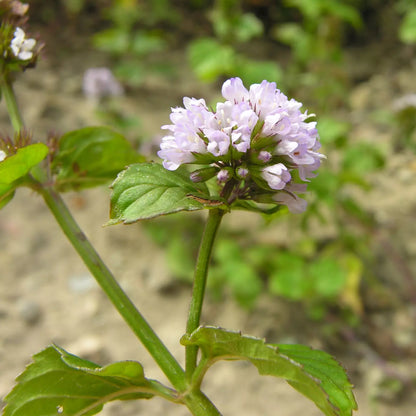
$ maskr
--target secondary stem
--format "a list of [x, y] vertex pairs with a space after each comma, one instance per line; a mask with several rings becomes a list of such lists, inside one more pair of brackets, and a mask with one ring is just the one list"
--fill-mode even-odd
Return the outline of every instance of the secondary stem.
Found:
[[150, 326], [125, 293], [84, 234], [72, 216], [64, 202], [58, 193], [51, 189], [42, 187], [39, 191], [42, 195], [47, 205], [65, 234], [92, 274], [118, 311], [158, 364], [174, 387], [180, 391], [184, 391], [186, 388], [183, 369], [158, 337]]
[[[208, 268], [214, 242], [224, 211], [219, 209], [213, 209], [209, 211], [208, 220], [202, 238], [195, 270], [192, 297], [188, 316], [188, 320], [186, 330], [187, 334], [190, 334], [199, 327], [206, 284]], [[196, 368], [198, 348], [197, 346], [186, 346], [186, 375], [188, 380], [191, 380], [192, 375]]]
[[[33, 181], [27, 184], [40, 193], [63, 231], [98, 283], [121, 315], [148, 351], [172, 384], [183, 396], [183, 402], [194, 416], [222, 416], [209, 399], [199, 389], [188, 390], [188, 384], [185, 376], [185, 372], [153, 330], [120, 286], [76, 222], [60, 195], [53, 188], [41, 185], [38, 181]], [[4, 76], [0, 81], [1, 90], [4, 97], [13, 128], [16, 134], [24, 127], [11, 82]]]
[[20, 113], [19, 107], [18, 107], [13, 89], [12, 84], [7, 78], [7, 75], [4, 75], [1, 80], [1, 86], [2, 94], [5, 100], [8, 112], [13, 128], [16, 133], [19, 133], [22, 128], [24, 128], [24, 124], [23, 119]]

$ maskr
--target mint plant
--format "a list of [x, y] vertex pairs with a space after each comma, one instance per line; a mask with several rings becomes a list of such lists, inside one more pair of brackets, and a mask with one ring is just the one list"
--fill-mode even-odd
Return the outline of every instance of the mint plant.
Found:
[[[320, 145], [315, 123], [306, 112], [301, 112], [301, 103], [287, 97], [277, 89], [275, 83], [264, 81], [247, 89], [238, 77], [224, 82], [222, 90], [225, 101], [210, 110], [203, 99], [184, 98], [184, 108], [172, 109], [171, 125], [163, 127], [170, 132], [162, 139], [160, 154], [164, 164], [148, 162], [135, 152], [125, 138], [107, 127], [89, 127], [67, 133], [44, 143], [36, 143], [24, 125], [12, 86], [14, 72], [34, 65], [38, 54], [37, 42], [28, 37], [20, 21], [27, 11], [25, 5], [15, 0], [0, 2], [0, 12], [3, 19], [1, 30], [1, 90], [14, 130], [14, 137], [0, 137], [0, 206], [10, 203], [18, 187], [28, 187], [40, 195], [72, 245], [115, 307], [167, 377], [169, 385], [146, 378], [142, 364], [132, 361], [111, 363], [103, 367], [73, 355], [56, 345], [49, 346], [34, 356], [33, 361], [17, 379], [17, 384], [7, 396], [3, 416], [93, 415], [99, 413], [106, 403], [115, 400], [142, 400], [158, 396], [174, 403], [184, 405], [195, 416], [222, 414], [200, 388], [210, 367], [220, 360], [244, 360], [253, 364], [260, 374], [281, 378], [313, 402], [326, 416], [349, 416], [356, 407], [350, 383], [343, 368], [329, 354], [301, 345], [269, 344], [262, 340], [230, 330], [200, 325], [209, 262], [214, 242], [223, 216], [235, 209], [240, 209], [267, 214], [275, 212], [285, 205], [293, 212], [305, 211], [306, 203], [300, 196], [324, 157], [319, 151]], [[185, 348], [185, 369], [180, 365], [120, 286], [79, 227], [61, 196], [61, 192], [97, 186], [112, 180], [112, 190], [109, 224], [130, 223], [182, 211], [209, 210], [195, 268], [193, 288], [185, 334], [178, 337]]]

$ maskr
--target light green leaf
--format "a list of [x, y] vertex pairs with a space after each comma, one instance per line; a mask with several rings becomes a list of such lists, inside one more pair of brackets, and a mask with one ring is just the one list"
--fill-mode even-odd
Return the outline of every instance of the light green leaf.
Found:
[[129, 31], [127, 30], [116, 28], [109, 28], [111, 29], [104, 30], [94, 35], [93, 39], [93, 43], [96, 48], [102, 51], [117, 54], [122, 54], [127, 52], [130, 46], [131, 37]]
[[57, 173], [56, 185], [62, 191], [100, 185], [114, 179], [118, 173], [128, 165], [144, 159], [134, 151], [130, 143], [120, 134], [107, 127], [88, 127], [66, 133], [61, 137], [58, 151], [53, 161], [53, 168]]
[[127, 224], [146, 219], [177, 212], [199, 210], [216, 202], [209, 200], [207, 186], [203, 183], [193, 183], [189, 178], [189, 174], [184, 170], [170, 171], [155, 163], [141, 163], [130, 166], [119, 175], [112, 185], [110, 220], [109, 225], [123, 222]]
[[324, 256], [315, 260], [310, 266], [309, 271], [315, 293], [319, 296], [330, 297], [334, 297], [341, 293], [346, 284], [347, 278], [347, 273], [338, 260], [328, 256]]
[[399, 29], [399, 36], [401, 41], [405, 43], [410, 44], [416, 43], [416, 8], [411, 8], [405, 15]]
[[238, 62], [239, 64], [237, 74], [241, 77], [243, 81], [246, 85], [250, 85], [256, 83], [261, 83], [263, 80], [274, 81], [280, 86], [284, 79], [283, 72], [277, 63], [273, 61], [253, 60], [240, 56]]
[[8, 157], [1, 162], [0, 163], [0, 184], [10, 184], [16, 180], [24, 176], [35, 166], [45, 158], [48, 153], [48, 147], [44, 144], [40, 143], [36, 143], [21, 148], [17, 150], [16, 154]]
[[60, 415], [69, 416], [93, 415], [102, 410], [105, 403], [115, 400], [148, 399], [156, 395], [171, 395], [174, 399], [174, 393], [164, 386], [153, 380], [146, 379], [141, 364], [133, 361], [117, 362], [103, 368], [93, 363], [75, 356], [56, 346], [51, 346], [34, 356], [34, 360], [17, 379], [18, 383], [5, 399], [6, 405], [2, 416], [55, 416]]
[[273, 271], [271, 275], [269, 284], [271, 293], [284, 296], [290, 299], [297, 300], [305, 298], [309, 292], [310, 294], [311, 284], [310, 280], [306, 278], [306, 266], [303, 257], [295, 253], [282, 251], [275, 256], [273, 263]]
[[230, 75], [233, 71], [235, 67], [236, 53], [230, 46], [221, 44], [214, 39], [208, 38], [193, 40], [188, 50], [189, 58], [192, 68], [200, 80], [205, 81], [212, 81], [221, 75]]
[[4, 207], [7, 203], [11, 201], [14, 196], [15, 192], [14, 189], [16, 188], [11, 184], [1, 184], [0, 182], [0, 209]]
[[319, 409], [327, 416], [350, 416], [357, 407], [351, 388], [352, 387], [346, 375], [345, 371], [338, 362], [327, 353], [301, 345], [266, 344], [263, 340], [243, 335], [239, 333], [212, 327], [201, 327], [189, 335], [185, 335], [180, 342], [184, 345], [192, 345], [200, 347], [204, 358], [208, 359], [207, 367], [219, 360], [247, 360], [256, 366], [260, 374], [283, 378], [294, 388], [314, 402]]

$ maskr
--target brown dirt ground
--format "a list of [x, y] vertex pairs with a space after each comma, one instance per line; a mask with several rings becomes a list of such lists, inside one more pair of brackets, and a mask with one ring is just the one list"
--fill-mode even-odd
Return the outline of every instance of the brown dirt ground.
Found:
[[[60, 231], [39, 197], [26, 190], [19, 190], [17, 196], [0, 214], [0, 327], [0, 397], [4, 397], [32, 355], [53, 342], [74, 353], [103, 364], [113, 361], [129, 359], [141, 361], [148, 376], [164, 378], [97, 286]], [[184, 330], [190, 291], [188, 286], [178, 285], [164, 291], [170, 278], [162, 251], [147, 236], [140, 225], [108, 227], [101, 227], [107, 221], [109, 189], [102, 188], [78, 194], [72, 193], [65, 197], [77, 220], [128, 293], [167, 345], [182, 362], [183, 350], [178, 341]], [[42, 138], [50, 130], [62, 131], [102, 123], [93, 105], [84, 99], [81, 92], [82, 73], [89, 66], [100, 66], [100, 58], [79, 54], [64, 65], [58, 65], [46, 57], [35, 71], [22, 75], [16, 89], [28, 126], [32, 127], [37, 138]], [[204, 384], [204, 390], [225, 415], [266, 415], [294, 416], [300, 414], [318, 416], [321, 412], [283, 382], [267, 377], [260, 378], [254, 369], [243, 363], [219, 363], [211, 370]], [[352, 341], [339, 358], [349, 369], [359, 405], [358, 416], [394, 416], [415, 414], [416, 395], [406, 390], [399, 394], [382, 385], [398, 375], [408, 380], [414, 379], [416, 364], [415, 354], [389, 360], [364, 342]], [[414, 215], [416, 211], [416, 163], [414, 153], [396, 154], [382, 175], [374, 179], [376, 187], [368, 203], [385, 223], [383, 230], [391, 241], [405, 241], [405, 256], [413, 271], [416, 261], [416, 246], [414, 236]], [[204, 309], [204, 322], [262, 337], [271, 332], [279, 339], [289, 329], [301, 330], [311, 324], [306, 317], [285, 302], [265, 296], [254, 311], [247, 312], [238, 307], [231, 298], [220, 304], [208, 301]], [[207, 87], [199, 88], [192, 78], [184, 77], [175, 86], [152, 79], [138, 91], [129, 93], [118, 104], [130, 114], [139, 115], [145, 136], [158, 135], [160, 125], [167, 122], [170, 106], [178, 104], [182, 94], [214, 98], [216, 93]], [[397, 75], [394, 80], [385, 75], [378, 75], [352, 92], [354, 129], [362, 136], [375, 138], [384, 143], [389, 141], [389, 132], [380, 132], [380, 127], [365, 121], [365, 109], [372, 103], [383, 103], [382, 94], [391, 99], [400, 94], [394, 86], [402, 79], [403, 91], [416, 92], [413, 67]], [[105, 407], [103, 415], [129, 416], [142, 414], [179, 416], [188, 414], [186, 409], [157, 399], [144, 402], [113, 403]], [[406, 304], [387, 314], [380, 310], [378, 335], [390, 334], [392, 326], [409, 337], [403, 342], [414, 343], [415, 339], [415, 306]], [[236, 215], [226, 219], [226, 226], [233, 227], [245, 224], [245, 218]], [[9, 131], [7, 116], [3, 105], [0, 110], [0, 131]], [[319, 325], [309, 338], [311, 345], [321, 347]]]

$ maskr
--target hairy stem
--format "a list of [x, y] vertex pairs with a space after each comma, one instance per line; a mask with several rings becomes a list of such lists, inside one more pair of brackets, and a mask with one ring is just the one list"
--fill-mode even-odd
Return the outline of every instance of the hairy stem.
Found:
[[[194, 277], [193, 289], [186, 330], [187, 334], [190, 334], [199, 327], [206, 284], [208, 268], [214, 242], [224, 211], [219, 209], [213, 209], [209, 211], [208, 218], [202, 238], [197, 260]], [[198, 350], [198, 346], [186, 346], [186, 375], [188, 380], [192, 380], [191, 379], [196, 367]]]

